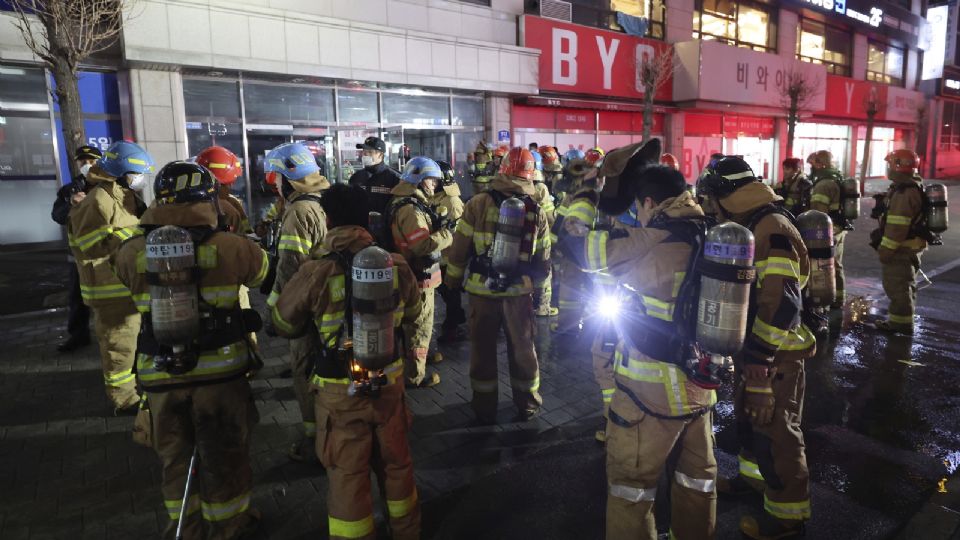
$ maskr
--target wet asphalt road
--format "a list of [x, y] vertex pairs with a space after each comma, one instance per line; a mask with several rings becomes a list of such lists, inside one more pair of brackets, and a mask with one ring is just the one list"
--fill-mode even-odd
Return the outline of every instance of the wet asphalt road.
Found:
[[[842, 332], [807, 363], [807, 390], [803, 425], [812, 484], [813, 519], [808, 523], [807, 539], [878, 539], [894, 537], [937, 489], [939, 482], [954, 473], [960, 464], [960, 229], [945, 234], [945, 246], [929, 248], [921, 266], [934, 283], [920, 285], [917, 331], [914, 337], [882, 335], [866, 323], [883, 315], [886, 303], [880, 283], [880, 267], [867, 239], [876, 222], [863, 217], [848, 238], [845, 259], [849, 292]], [[599, 421], [599, 415], [558, 431], [518, 462], [457, 491], [424, 503], [425, 538], [581, 539], [602, 538], [606, 491], [603, 450], [592, 438]], [[733, 423], [730, 387], [723, 387], [715, 416], [715, 431], [721, 474], [732, 475], [736, 470], [737, 441]], [[718, 539], [739, 538], [739, 516], [759, 511], [762, 503], [758, 496], [718, 501]], [[588, 338], [566, 343], [553, 342], [543, 350], [549, 363], [590, 362]], [[667, 531], [669, 510], [663, 481], [657, 506], [659, 530]], [[950, 205], [955, 217], [960, 209], [960, 197]], [[863, 210], [868, 214], [872, 201], [866, 199]]]

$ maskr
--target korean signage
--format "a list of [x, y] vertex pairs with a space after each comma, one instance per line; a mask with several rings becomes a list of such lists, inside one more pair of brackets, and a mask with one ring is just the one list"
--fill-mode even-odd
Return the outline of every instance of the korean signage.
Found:
[[[680, 64], [675, 71], [674, 90], [674, 101], [702, 100], [782, 108], [784, 104], [783, 90], [791, 73], [800, 74], [813, 84], [823, 85], [826, 75], [824, 66], [726, 45], [715, 41], [691, 41], [675, 45]], [[808, 106], [809, 110], [822, 110], [825, 98], [824, 93], [819, 92]]]
[[880, 32], [890, 37], [903, 41], [908, 45], [926, 51], [930, 45], [931, 34], [926, 20], [907, 9], [879, 0], [786, 0], [787, 3], [803, 8], [811, 9], [822, 13], [838, 22], [850, 23], [875, 32]]
[[924, 55], [923, 59], [921, 80], [926, 80], [939, 78], [943, 76], [944, 61], [946, 53], [946, 46], [948, 27], [949, 11], [952, 6], [944, 5], [928, 8], [926, 19], [930, 23], [931, 39], [931, 45]]
[[944, 68], [943, 78], [941, 79], [938, 91], [939, 95], [949, 97], [960, 98], [960, 70], [949, 66]]
[[[670, 45], [662, 42], [533, 16], [525, 15], [522, 19], [522, 38], [523, 46], [540, 50], [539, 67], [539, 86], [541, 90], [608, 97], [639, 98], [645, 94], [637, 74], [637, 63], [670, 50]], [[656, 100], [670, 100], [672, 83], [669, 79], [656, 93]]]
[[825, 116], [865, 120], [867, 116], [866, 112], [869, 105], [877, 107], [876, 119], [883, 121], [913, 123], [917, 121], [919, 108], [923, 105], [924, 99], [921, 93], [903, 88], [831, 75], [827, 77], [826, 92], [830, 97], [823, 111], [816, 114]]

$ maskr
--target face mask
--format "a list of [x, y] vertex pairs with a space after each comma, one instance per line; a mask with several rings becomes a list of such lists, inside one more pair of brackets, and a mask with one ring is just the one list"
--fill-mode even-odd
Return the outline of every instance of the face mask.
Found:
[[80, 167], [80, 174], [84, 176], [86, 176], [89, 172], [93, 165], [89, 164], [85, 164]]
[[370, 167], [374, 165], [375, 165], [374, 159], [372, 156], [364, 155], [361, 157], [361, 161], [364, 167]]
[[126, 176], [128, 185], [131, 190], [138, 191], [142, 191], [146, 186], [146, 179], [144, 174], [140, 173], [141, 174], [127, 174]]

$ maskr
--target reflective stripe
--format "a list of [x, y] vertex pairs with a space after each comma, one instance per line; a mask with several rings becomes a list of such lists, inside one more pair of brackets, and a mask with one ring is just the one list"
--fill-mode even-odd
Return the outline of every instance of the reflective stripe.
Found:
[[675, 304], [671, 302], [666, 302], [650, 296], [642, 295], [642, 301], [648, 315], [655, 318], [670, 322], [673, 322], [673, 313], [675, 308]]
[[133, 382], [135, 378], [135, 376], [131, 369], [118, 372], [104, 374], [104, 381], [107, 386], [118, 387]]
[[114, 229], [112, 232], [112, 234], [120, 239], [125, 241], [135, 236], [141, 234], [140, 228], [137, 226], [133, 226], [131, 227], [126, 227]]
[[711, 493], [714, 491], [715, 483], [715, 479], [699, 479], [693, 478], [679, 471], [675, 471], [675, 479], [676, 483], [683, 487], [705, 493]]
[[447, 276], [454, 278], [459, 278], [463, 276], [465, 271], [463, 267], [458, 266], [448, 262], [447, 269]]
[[782, 345], [787, 338], [789, 331], [775, 327], [766, 323], [758, 317], [754, 319], [752, 333], [765, 342], [777, 349]]
[[316, 423], [311, 421], [303, 421], [302, 423], [303, 425], [305, 436], [309, 438], [315, 437], [317, 429]]
[[337, 519], [331, 516], [328, 519], [329, 531], [330, 537], [351, 538], [360, 538], [371, 535], [375, 532], [373, 515], [371, 515], [357, 521], [348, 521]]
[[231, 500], [220, 503], [209, 503], [201, 500], [201, 504], [204, 520], [213, 522], [226, 520], [237, 516], [246, 511], [249, 507], [251, 495], [249, 491]]
[[429, 238], [430, 234], [429, 230], [426, 228], [419, 228], [406, 235], [405, 235], [409, 245], [412, 246], [417, 244], [420, 242]]
[[895, 215], [888, 214], [886, 218], [886, 224], [891, 225], [910, 225], [913, 219], [909, 216]]
[[496, 379], [486, 381], [473, 378], [471, 378], [471, 387], [474, 392], [487, 393], [497, 392], [498, 388], [498, 380]]
[[130, 291], [124, 285], [120, 284], [98, 286], [86, 285], [80, 284], [81, 295], [84, 300], [94, 300], [116, 298], [130, 297]]
[[789, 520], [802, 520], [811, 518], [811, 507], [809, 499], [801, 502], [781, 502], [771, 501], [764, 493], [764, 509], [770, 514], [777, 518]]
[[265, 250], [261, 250], [261, 268], [259, 272], [252, 282], [248, 284], [252, 287], [258, 287], [265, 279], [269, 271], [270, 264], [268, 256]]
[[69, 239], [70, 246], [78, 247], [81, 251], [85, 251], [100, 241], [109, 236], [112, 230], [112, 227], [108, 225], [96, 229], [79, 237], [73, 237]]
[[651, 502], [655, 500], [657, 488], [641, 488], [617, 484], [610, 484], [609, 489], [610, 495], [616, 497], [626, 500], [632, 503], [637, 503], [642, 501]]
[[800, 273], [800, 267], [799, 262], [789, 258], [783, 257], [768, 257], [767, 259], [755, 262], [757, 273], [757, 280], [758, 284], [762, 284], [762, 282], [767, 275], [781, 275], [786, 277], [799, 279]]
[[462, 219], [458, 221], [457, 226], [455, 232], [460, 234], [468, 238], [472, 237], [474, 234], [474, 227]]
[[132, 295], [135, 304], [139, 312], [146, 313], [150, 311], [150, 293], [145, 293], [141, 294]]
[[738, 456], [739, 466], [739, 473], [744, 477], [760, 481], [763, 481], [763, 477], [756, 462], [751, 461], [742, 456]]
[[745, 391], [751, 393], [766, 394], [773, 395], [773, 389], [769, 387], [757, 386], [745, 386]]
[[313, 245], [313, 243], [306, 239], [293, 235], [281, 235], [278, 245], [278, 249], [283, 250], [292, 251], [308, 255]]
[[740, 173], [733, 173], [722, 177], [728, 180], [734, 180], [749, 177], [753, 177], [754, 173], [751, 171], [745, 171]]
[[880, 246], [892, 250], [896, 250], [900, 246], [900, 242], [893, 240], [888, 237], [884, 236], [881, 241]]
[[239, 297], [239, 288], [235, 285], [221, 286], [201, 287], [200, 292], [204, 300], [215, 307], [222, 308], [227, 308], [232, 307], [237, 304]]
[[271, 308], [275, 307], [279, 299], [280, 293], [276, 290], [272, 290], [268, 297], [266, 301], [266, 305]]
[[908, 325], [912, 326], [914, 322], [914, 317], [911, 315], [897, 315], [892, 313], [888, 313], [888, 320], [893, 323], [899, 324]]
[[587, 270], [594, 271], [604, 270], [607, 266], [607, 259], [606, 248], [608, 232], [604, 231], [590, 231], [586, 237], [586, 256]]
[[830, 197], [826, 195], [822, 194], [813, 194], [811, 197], [811, 203], [819, 203], [827, 205], [830, 205]]
[[[403, 359], [401, 358], [386, 366], [383, 370], [383, 374], [387, 379], [387, 384], [393, 384], [399, 380], [403, 374]], [[310, 383], [321, 388], [328, 384], [347, 385], [351, 382], [349, 378], [330, 378], [315, 375], [310, 379]]]
[[596, 219], [597, 211], [593, 205], [585, 200], [581, 200], [576, 202], [569, 207], [565, 217], [570, 218], [575, 218], [581, 221], [589, 227], [592, 227]]
[[293, 324], [285, 320], [280, 314], [278, 310], [276, 304], [271, 307], [271, 313], [274, 324], [281, 330], [286, 333], [289, 334], [295, 333], [296, 328], [293, 325]]
[[413, 493], [408, 497], [402, 500], [391, 500], [387, 499], [388, 513], [391, 518], [401, 518], [411, 513], [416, 507], [418, 500], [418, 494], [416, 489], [414, 488]]
[[[690, 405], [687, 392], [687, 377], [677, 366], [657, 361], [649, 361], [629, 355], [626, 363], [619, 347], [615, 354], [614, 370], [616, 374], [635, 381], [662, 385], [672, 414], [680, 415], [692, 412], [695, 408]], [[716, 402], [716, 392], [710, 392], [708, 407]], [[697, 408], [705, 406], [701, 404]]]
[[[173, 500], [165, 500], [164, 504], [171, 520], [175, 521], [180, 518], [182, 507], [182, 499], [177, 499]], [[198, 494], [192, 494], [188, 500], [188, 507], [187, 516], [191, 515], [200, 510], [201, 506], [200, 499]]]
[[791, 351], [792, 350], [804, 350], [814, 345], [816, 340], [815, 335], [804, 325], [802, 324], [795, 329], [789, 332], [787, 337], [780, 346], [779, 350]]
[[533, 380], [524, 380], [511, 377], [511, 388], [515, 390], [520, 390], [530, 392], [534, 392], [539, 389], [540, 383], [539, 374]]
[[615, 388], [606, 388], [601, 390], [602, 398], [603, 403], [611, 403], [612, 399], [615, 392]]
[[212, 269], [217, 267], [217, 246], [210, 244], [199, 245], [197, 251], [197, 263], [200, 268], [205, 269]]
[[513, 297], [525, 295], [530, 293], [533, 286], [531, 279], [527, 275], [523, 275], [520, 282], [511, 284], [505, 291], [499, 292], [490, 290], [486, 284], [487, 278], [481, 274], [471, 273], [467, 280], [464, 288], [466, 292], [487, 297]]
[[239, 342], [211, 351], [205, 351], [200, 354], [196, 368], [183, 375], [172, 375], [168, 373], [157, 371], [154, 367], [153, 357], [143, 354], [137, 354], [137, 376], [140, 381], [146, 383], [167, 381], [171, 379], [178, 379], [215, 375], [227, 375], [240, 371], [246, 370], [248, 363], [248, 351], [245, 344]]

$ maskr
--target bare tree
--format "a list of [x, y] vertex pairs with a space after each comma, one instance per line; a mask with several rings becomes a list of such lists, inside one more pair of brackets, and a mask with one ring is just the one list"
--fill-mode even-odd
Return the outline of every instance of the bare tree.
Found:
[[[43, 61], [53, 75], [56, 86], [54, 96], [59, 106], [65, 144], [68, 155], [72, 156], [78, 147], [84, 144], [85, 136], [78, 84], [79, 65], [93, 54], [111, 46], [119, 36], [122, 26], [122, 13], [125, 6], [134, 0], [8, 0], [17, 17], [15, 24], [21, 33], [28, 48]], [[71, 172], [78, 175], [74, 161], [70, 160]]]
[[668, 81], [672, 78], [674, 70], [674, 58], [672, 49], [665, 49], [650, 55], [643, 54], [636, 58], [636, 89], [643, 92], [643, 111], [642, 138], [645, 142], [651, 137], [653, 124], [654, 102], [657, 91]]
[[870, 147], [872, 142], [875, 119], [878, 113], [882, 111], [883, 104], [880, 100], [876, 85], [875, 85], [864, 99], [863, 106], [867, 118], [866, 123], [866, 133], [864, 141], [864, 148], [860, 170], [860, 188], [862, 194], [864, 192], [870, 158]]
[[819, 77], [812, 78], [804, 71], [791, 67], [784, 71], [783, 83], [779, 88], [781, 100], [781, 106], [787, 110], [787, 130], [786, 155], [792, 157], [796, 126], [799, 121], [802, 112], [809, 110], [820, 93], [821, 89], [821, 82]]

